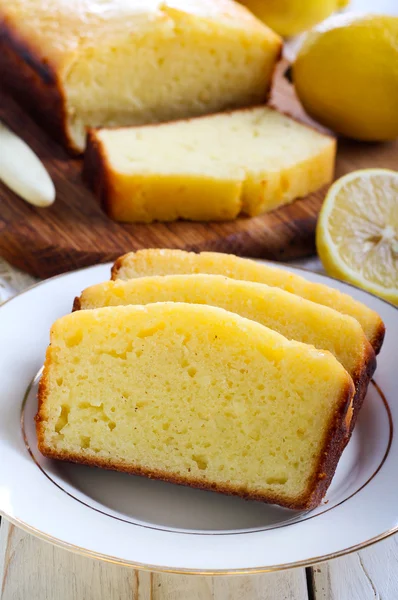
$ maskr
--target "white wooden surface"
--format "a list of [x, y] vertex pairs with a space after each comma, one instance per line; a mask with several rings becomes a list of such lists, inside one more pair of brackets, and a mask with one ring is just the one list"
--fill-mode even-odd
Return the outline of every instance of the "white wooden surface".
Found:
[[314, 599], [319, 600], [398, 600], [398, 535], [395, 536], [363, 551], [325, 564], [312, 569], [312, 581], [314, 592]]
[[185, 576], [139, 572], [134, 569], [100, 562], [94, 559], [78, 556], [35, 538], [7, 522], [3, 522], [0, 532], [0, 562], [1, 600], [182, 600], [242, 600], [298, 600], [307, 599], [306, 577], [303, 569], [294, 570], [284, 573], [223, 578]]
[[0, 578], [1, 600], [396, 600], [398, 596], [398, 537], [396, 536], [362, 552], [311, 568], [308, 574], [308, 588], [305, 569], [294, 569], [286, 572], [260, 575], [228, 577], [203, 577], [148, 573], [72, 554], [40, 540], [3, 520], [0, 532]]

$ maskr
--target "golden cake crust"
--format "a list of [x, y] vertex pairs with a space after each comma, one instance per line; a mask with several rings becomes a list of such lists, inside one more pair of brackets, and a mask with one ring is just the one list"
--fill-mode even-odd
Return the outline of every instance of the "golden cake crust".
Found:
[[374, 350], [376, 355], [379, 353], [383, 344], [386, 330], [383, 322], [380, 318], [380, 320], [376, 327], [373, 335], [370, 340], [372, 346]]
[[73, 312], [80, 310], [81, 310], [81, 304], [80, 297], [75, 297], [73, 302], [72, 311]]
[[89, 130], [87, 136], [87, 143], [84, 156], [83, 171], [83, 178], [87, 184], [93, 191], [99, 200], [102, 208], [112, 219], [112, 203], [110, 202], [111, 190], [111, 171], [107, 164], [107, 159], [102, 147], [97, 138], [94, 130]]
[[40, 51], [33, 42], [21, 38], [15, 26], [4, 16], [0, 14], [0, 79], [5, 88], [10, 92], [23, 107], [33, 115], [48, 132], [52, 136], [65, 146], [74, 154], [79, 153], [68, 133], [64, 90], [59, 79], [59, 75], [52, 64], [41, 57]]
[[364, 361], [356, 373], [352, 375], [355, 385], [355, 392], [353, 400], [353, 416], [350, 427], [350, 434], [351, 434], [356, 422], [358, 414], [363, 404], [369, 384], [376, 369], [377, 365], [376, 355], [370, 342], [366, 350]]

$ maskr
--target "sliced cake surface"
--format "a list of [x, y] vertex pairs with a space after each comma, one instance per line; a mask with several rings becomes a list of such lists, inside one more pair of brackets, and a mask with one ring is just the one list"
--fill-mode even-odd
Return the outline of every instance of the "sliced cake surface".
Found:
[[157, 303], [144, 306], [119, 306], [74, 312], [60, 319], [53, 325], [43, 373], [40, 383], [37, 431], [40, 451], [46, 456], [140, 474], [184, 484], [298, 508], [317, 506], [330, 482], [343, 448], [349, 426], [354, 387], [350, 376], [331, 354], [288, 339], [262, 325], [216, 307], [181, 303]]
[[234, 279], [245, 280], [262, 283], [278, 287], [312, 301], [334, 309], [342, 313], [357, 318], [376, 353], [380, 351], [384, 337], [385, 327], [379, 315], [374, 311], [362, 303], [357, 301], [350, 296], [326, 285], [311, 282], [302, 277], [288, 271], [268, 264], [221, 253], [203, 252], [199, 254], [177, 250], [165, 250], [149, 249], [133, 253], [129, 253], [119, 258], [115, 263], [112, 269], [112, 279], [126, 279], [154, 275], [205, 273], [212, 274], [221, 274]]
[[127, 280], [108, 281], [86, 288], [74, 303], [74, 309], [92, 309], [110, 306], [135, 304], [142, 305], [158, 302], [172, 301], [217, 306], [262, 324], [278, 332], [287, 338], [312, 345], [321, 350], [329, 350], [351, 375], [356, 388], [354, 400], [354, 417], [351, 424], [354, 425], [358, 411], [365, 396], [368, 384], [376, 366], [375, 354], [360, 325], [356, 319], [324, 306], [307, 300], [276, 287], [214, 275], [202, 274], [193, 275], [173, 275], [145, 277]]
[[281, 53], [281, 38], [257, 19], [245, 8], [230, 0], [0, 0], [0, 80], [30, 109], [38, 115], [45, 126], [74, 151], [84, 150], [87, 127], [141, 124], [176, 119], [261, 103], [267, 98], [275, 65]]
[[306, 195], [329, 183], [333, 176], [336, 143], [334, 139], [302, 124], [268, 107], [257, 107], [182, 121], [143, 127], [95, 130], [90, 133], [85, 160], [86, 177], [103, 202], [109, 216], [120, 221], [172, 221], [179, 218], [195, 220], [215, 220], [234, 219], [240, 212], [252, 216], [268, 211]]

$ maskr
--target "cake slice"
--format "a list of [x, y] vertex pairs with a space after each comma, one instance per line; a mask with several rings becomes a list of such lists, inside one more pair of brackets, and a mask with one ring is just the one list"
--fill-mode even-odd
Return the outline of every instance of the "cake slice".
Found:
[[37, 116], [50, 132], [76, 153], [84, 150], [87, 127], [142, 124], [198, 115], [265, 102], [269, 92], [273, 71], [281, 52], [281, 38], [257, 19], [245, 8], [230, 0], [50, 0], [0, 0], [0, 81], [21, 102]]
[[39, 449], [45, 456], [113, 469], [300, 509], [318, 506], [329, 485], [343, 448], [349, 427], [354, 386], [348, 373], [331, 354], [288, 339], [262, 325], [216, 307], [179, 303], [157, 303], [144, 306], [119, 306], [74, 312], [60, 319], [53, 325], [39, 390], [39, 410], [36, 418]]
[[264, 284], [236, 280], [216, 275], [176, 275], [145, 277], [125, 281], [121, 280], [109, 281], [92, 286], [84, 290], [79, 298], [75, 298], [74, 309], [92, 309], [110, 306], [136, 304], [141, 305], [168, 301], [210, 305], [219, 307], [262, 324], [276, 331], [289, 339], [311, 344], [320, 350], [329, 350], [344, 367], [352, 377], [356, 390], [353, 402], [353, 417], [350, 424], [353, 429], [370, 381], [376, 367], [375, 354], [360, 325], [356, 319], [324, 306], [307, 300], [276, 287], [270, 287]]
[[109, 216], [115, 220], [130, 222], [172, 221], [180, 218], [194, 220], [231, 220], [241, 213], [252, 216], [271, 210], [313, 192], [331, 181], [333, 176], [336, 144], [334, 139], [302, 124], [268, 107], [257, 107], [188, 120], [145, 127], [94, 130], [89, 133], [85, 161], [85, 176], [90, 185], [100, 198]]
[[326, 285], [311, 282], [302, 277], [283, 269], [276, 268], [272, 265], [221, 253], [203, 252], [199, 254], [177, 250], [165, 250], [150, 249], [129, 253], [117, 259], [112, 269], [112, 279], [126, 279], [154, 275], [205, 273], [212, 274], [220, 274], [235, 279], [257, 282], [275, 286], [322, 305], [327, 306], [357, 319], [361, 325], [376, 354], [380, 351], [384, 338], [385, 328], [382, 320], [377, 313], [362, 303], [357, 301], [350, 296]]

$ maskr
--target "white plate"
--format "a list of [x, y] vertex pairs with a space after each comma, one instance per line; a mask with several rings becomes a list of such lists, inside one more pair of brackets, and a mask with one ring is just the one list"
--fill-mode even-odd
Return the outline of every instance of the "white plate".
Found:
[[210, 574], [266, 571], [311, 564], [357, 550], [398, 531], [398, 438], [393, 436], [393, 427], [398, 425], [397, 368], [398, 313], [394, 307], [360, 290], [311, 272], [304, 275], [312, 281], [325, 283], [350, 294], [379, 312], [386, 324], [387, 332], [374, 381], [371, 385], [352, 438], [342, 457], [325, 502], [313, 511], [299, 512], [114, 472], [47, 460], [37, 450], [33, 418], [36, 411], [37, 374], [42, 366], [51, 324], [57, 318], [71, 311], [72, 299], [85, 287], [109, 278], [109, 265], [102, 265], [50, 279], [19, 295], [0, 308], [0, 511], [10, 520], [31, 532], [68, 549], [120, 563], [158, 570]]

